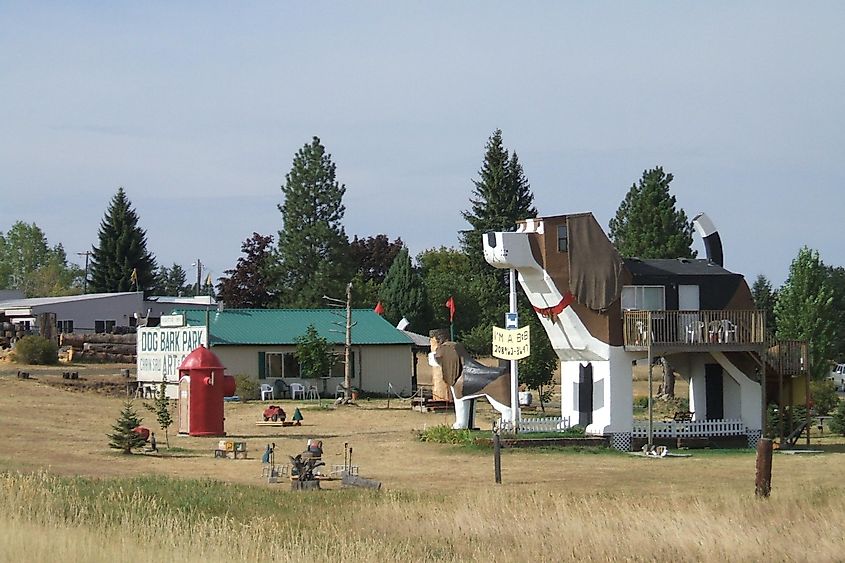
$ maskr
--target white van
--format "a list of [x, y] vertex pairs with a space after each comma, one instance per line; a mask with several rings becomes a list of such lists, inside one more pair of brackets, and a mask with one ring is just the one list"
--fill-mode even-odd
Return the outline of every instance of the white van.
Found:
[[837, 390], [845, 391], [845, 363], [839, 363], [841, 364], [836, 364], [830, 374], [830, 378], [834, 383]]

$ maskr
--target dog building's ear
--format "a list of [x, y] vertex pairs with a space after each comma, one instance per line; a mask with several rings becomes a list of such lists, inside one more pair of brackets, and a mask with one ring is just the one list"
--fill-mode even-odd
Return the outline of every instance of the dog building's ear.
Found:
[[623, 261], [618, 252], [591, 213], [567, 216], [570, 290], [578, 302], [594, 310], [603, 311], [609, 308], [612, 303], [620, 298], [622, 286]]

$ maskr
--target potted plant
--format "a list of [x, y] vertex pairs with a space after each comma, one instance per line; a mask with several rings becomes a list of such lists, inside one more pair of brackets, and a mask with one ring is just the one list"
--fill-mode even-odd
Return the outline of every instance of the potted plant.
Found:
[[358, 388], [354, 386], [350, 388], [351, 400], [354, 401], [358, 400], [360, 392]]

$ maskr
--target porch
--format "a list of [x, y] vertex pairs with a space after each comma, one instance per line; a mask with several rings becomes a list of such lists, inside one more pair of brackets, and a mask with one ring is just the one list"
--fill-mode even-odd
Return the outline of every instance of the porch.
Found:
[[767, 347], [765, 320], [765, 312], [760, 310], [688, 310], [674, 311], [623, 311], [623, 343], [626, 351], [635, 352], [646, 352], [650, 349], [654, 355], [685, 352], [729, 351], [752, 351], [763, 352]]

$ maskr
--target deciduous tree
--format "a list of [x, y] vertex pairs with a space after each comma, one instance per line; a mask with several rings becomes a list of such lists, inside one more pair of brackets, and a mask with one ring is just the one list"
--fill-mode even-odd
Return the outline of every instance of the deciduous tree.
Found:
[[98, 246], [94, 246], [91, 258], [91, 287], [96, 292], [116, 292], [149, 290], [156, 284], [156, 265], [154, 256], [147, 250], [146, 231], [139, 226], [138, 217], [122, 186], [112, 199], [101, 222], [98, 234]]
[[278, 207], [282, 214], [283, 228], [279, 233], [278, 249], [280, 286], [278, 292], [280, 305], [288, 307], [320, 307], [323, 303], [322, 297], [343, 295], [352, 276], [348, 256], [348, 241], [342, 224], [345, 208], [342, 202], [346, 187], [336, 181], [336, 166], [317, 136], [298, 151], [282, 188], [284, 200]]
[[378, 235], [360, 239], [355, 235], [349, 246], [349, 254], [354, 266], [361, 275], [364, 281], [375, 281], [377, 285], [382, 283], [396, 256], [405, 245], [400, 238], [396, 238], [392, 243], [385, 234]]
[[829, 273], [819, 255], [818, 251], [803, 247], [791, 264], [788, 278], [779, 291], [775, 308], [777, 327], [777, 338], [782, 339], [808, 340], [810, 350], [809, 357], [810, 371], [814, 379], [822, 379], [830, 372], [830, 362], [833, 358], [836, 338], [836, 328], [837, 312], [833, 310], [834, 294]]
[[333, 353], [331, 347], [326, 338], [321, 337], [313, 325], [309, 325], [304, 334], [295, 339], [296, 347], [295, 355], [300, 364], [302, 377], [309, 378], [315, 378], [328, 375], [331, 369], [336, 362], [337, 358]]
[[274, 295], [271, 290], [272, 282], [271, 270], [274, 266], [274, 258], [272, 252], [273, 237], [252, 233], [254, 234], [241, 245], [244, 256], [238, 258], [235, 268], [225, 271], [226, 276], [220, 279], [217, 289], [219, 297], [227, 307], [236, 308], [255, 308], [259, 309], [268, 308], [273, 303]]
[[5, 235], [0, 232], [0, 288], [22, 290], [27, 297], [42, 297], [67, 295], [80, 293], [81, 269], [68, 262], [63, 246], [58, 244], [50, 249], [44, 232], [34, 223], [28, 224], [18, 220]]

